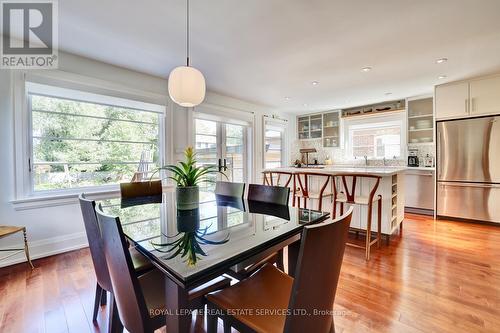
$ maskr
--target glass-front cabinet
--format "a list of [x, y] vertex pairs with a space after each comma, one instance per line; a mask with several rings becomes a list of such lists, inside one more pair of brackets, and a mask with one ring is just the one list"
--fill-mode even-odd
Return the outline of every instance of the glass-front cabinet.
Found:
[[300, 140], [305, 139], [313, 139], [322, 137], [322, 114], [314, 114], [316, 115], [301, 116], [297, 118], [298, 126], [298, 137]]
[[423, 99], [409, 100], [407, 104], [408, 110], [408, 143], [413, 144], [432, 144], [434, 140], [433, 136], [434, 132], [433, 105], [433, 97]]
[[340, 143], [340, 119], [338, 110], [333, 112], [323, 113], [323, 147], [339, 147]]
[[297, 117], [297, 123], [298, 137], [300, 140], [311, 139], [322, 139], [323, 145], [325, 147], [340, 147], [340, 111], [330, 111], [324, 113], [301, 116]]

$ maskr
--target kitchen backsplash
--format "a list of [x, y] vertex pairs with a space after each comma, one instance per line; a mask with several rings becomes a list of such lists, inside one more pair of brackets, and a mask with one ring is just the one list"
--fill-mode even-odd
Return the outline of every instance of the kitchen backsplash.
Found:
[[[332, 163], [336, 165], [342, 164], [349, 165], [364, 165], [365, 163], [364, 158], [353, 159], [347, 159], [344, 155], [344, 150], [339, 148], [324, 148], [322, 144], [322, 138], [317, 139], [305, 140], [294, 140], [291, 151], [290, 158], [290, 164], [293, 165], [295, 161], [301, 159], [300, 149], [307, 148], [315, 148], [318, 153], [311, 153], [309, 156], [310, 163], [313, 163], [314, 159], [317, 159], [319, 164], [323, 164], [326, 159], [332, 160]], [[433, 157], [434, 155], [434, 145], [422, 145], [414, 146], [409, 143], [408, 148], [418, 148], [418, 154], [421, 165], [423, 165], [423, 159], [428, 154]], [[404, 159], [389, 159], [385, 162], [390, 166], [407, 166], [407, 158]], [[383, 165], [383, 160], [378, 160], [368, 159], [368, 165], [375, 166]]]

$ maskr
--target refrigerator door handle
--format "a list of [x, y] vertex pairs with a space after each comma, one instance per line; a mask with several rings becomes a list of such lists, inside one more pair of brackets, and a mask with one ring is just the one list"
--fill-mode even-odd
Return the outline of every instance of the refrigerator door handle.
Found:
[[464, 187], [469, 187], [488, 188], [500, 188], [500, 184], [496, 184], [478, 183], [467, 183], [451, 182], [447, 182], [439, 181], [438, 184], [441, 185], [447, 186]]

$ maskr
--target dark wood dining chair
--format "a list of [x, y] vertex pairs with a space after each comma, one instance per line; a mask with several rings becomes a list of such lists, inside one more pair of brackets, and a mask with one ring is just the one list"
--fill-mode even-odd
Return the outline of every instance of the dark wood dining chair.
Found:
[[[377, 243], [377, 247], [379, 248], [381, 243], [381, 229], [382, 207], [382, 195], [375, 195], [382, 177], [370, 174], [356, 174], [346, 173], [335, 175], [341, 179], [343, 187], [342, 191], [336, 195], [332, 213], [333, 219], [336, 215], [336, 206], [338, 202], [340, 205], [340, 214], [343, 214], [345, 204], [367, 206], [367, 223], [365, 239], [365, 244], [362, 246], [355, 243], [348, 242], [347, 245], [354, 247], [365, 249], [365, 259], [370, 261], [371, 246]], [[376, 201], [377, 205], [377, 225], [376, 238], [372, 240], [372, 213], [373, 205]], [[368, 196], [364, 196], [360, 195], [360, 183], [363, 179], [367, 180], [368, 188], [367, 187]], [[357, 233], [364, 230], [355, 229]], [[350, 185], [349, 187], [348, 181], [350, 181]]]
[[215, 194], [219, 196], [235, 198], [243, 198], [245, 190], [245, 183], [228, 182], [222, 181], [217, 181], [216, 183], [215, 190]]
[[326, 333], [335, 331], [332, 312], [353, 208], [351, 208], [346, 214], [335, 220], [304, 227], [302, 234], [295, 279], [282, 272], [271, 265], [267, 264], [252, 276], [224, 290], [207, 295], [209, 312], [207, 324], [208, 333], [215, 333], [217, 329], [217, 318], [221, 317], [224, 322], [224, 332], [229, 333], [232, 326], [241, 332], [292, 333], [307, 332]]
[[[298, 192], [294, 187], [294, 191], [293, 195], [297, 197], [298, 203], [298, 207], [301, 207], [300, 200], [302, 197], [303, 201], [303, 207], [307, 209], [307, 204], [308, 200], [313, 199], [318, 200], [318, 204], [316, 208], [312, 208], [322, 211], [323, 198], [328, 197], [334, 198], [336, 194], [336, 189], [335, 178], [328, 174], [318, 173], [304, 172], [300, 172], [295, 175], [297, 184], [299, 185]], [[319, 180], [320, 188], [315, 191], [311, 189], [311, 180], [310, 178]], [[326, 189], [331, 182], [331, 190]]]
[[[101, 207], [97, 207], [96, 213], [103, 239], [103, 245], [106, 262], [119, 316], [125, 328], [132, 333], [152, 333], [157, 329], [165, 325], [166, 304], [165, 279], [165, 274], [156, 268], [138, 277], [135, 273], [130, 254], [127, 248], [128, 244], [126, 240], [118, 217], [108, 216], [103, 213]], [[205, 294], [230, 286], [230, 279], [220, 276], [188, 292], [189, 298], [188, 310], [202, 310], [206, 302]]]
[[248, 195], [248, 200], [264, 202], [283, 205], [288, 205], [289, 200], [290, 190], [288, 187], [274, 186], [263, 185], [253, 184], [249, 184]]
[[148, 196], [161, 196], [162, 192], [162, 183], [160, 179], [155, 181], [132, 182], [126, 183], [120, 183], [120, 192], [122, 198], [132, 198]]
[[[96, 322], [99, 308], [100, 305], [105, 305], [107, 301], [107, 292], [111, 293], [109, 308], [109, 323], [108, 327], [110, 331], [120, 330], [121, 324], [117, 315], [112, 293], [113, 291], [104, 253], [102, 237], [95, 210], [95, 201], [87, 199], [83, 193], [79, 195], [79, 200], [85, 228], [91, 256], [97, 280], [93, 314], [93, 321]], [[154, 268], [149, 259], [144, 256], [134, 248], [128, 248], [135, 274], [142, 274]]]

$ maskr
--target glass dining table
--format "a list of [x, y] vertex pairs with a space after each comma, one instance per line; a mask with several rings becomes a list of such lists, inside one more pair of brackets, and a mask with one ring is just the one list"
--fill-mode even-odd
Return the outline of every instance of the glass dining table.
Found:
[[329, 217], [328, 213], [307, 209], [228, 197], [218, 196], [209, 192], [200, 192], [200, 201], [198, 207], [188, 210], [178, 209], [175, 198], [175, 192], [166, 192], [160, 196], [129, 199], [117, 198], [98, 201], [104, 213], [119, 217], [125, 236], [137, 249], [151, 260], [166, 276], [166, 323], [168, 332], [184, 332], [189, 325], [190, 316], [183, 309], [187, 301], [188, 291], [201, 285], [227, 272], [230, 268], [258, 255], [275, 253], [288, 245], [288, 274], [293, 275], [300, 246], [300, 235], [305, 225], [322, 222]]

